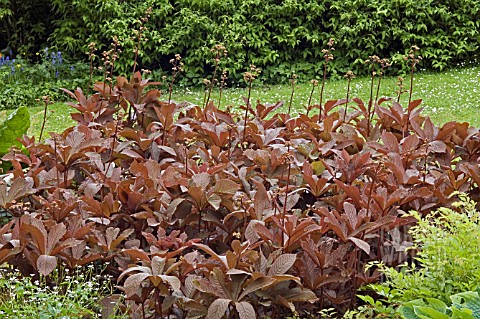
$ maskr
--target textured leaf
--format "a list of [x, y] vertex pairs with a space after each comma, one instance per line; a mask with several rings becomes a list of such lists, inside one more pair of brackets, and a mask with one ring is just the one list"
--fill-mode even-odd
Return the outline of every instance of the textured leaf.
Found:
[[203, 244], [194, 243], [193, 245], [201, 249], [205, 252], [209, 254], [215, 259], [225, 266], [228, 270], [228, 265], [226, 256], [223, 256], [219, 255], [215, 252], [208, 246]]
[[418, 305], [422, 305], [424, 304], [423, 300], [419, 299], [417, 299], [408, 302], [399, 307], [399, 313], [406, 319], [420, 319], [414, 310], [414, 307]]
[[213, 191], [216, 193], [234, 195], [239, 188], [238, 184], [233, 181], [226, 179], [222, 179], [218, 181], [217, 181], [214, 187]]
[[210, 175], [207, 173], [200, 173], [192, 176], [192, 180], [194, 184], [204, 190], [209, 186], [210, 182]]
[[262, 214], [263, 214], [268, 211], [271, 210], [272, 204], [272, 203], [269, 199], [268, 193], [263, 183], [258, 182], [254, 180], [253, 179], [253, 183], [257, 186], [256, 194], [255, 192], [254, 199], [254, 203], [253, 203], [257, 217], [258, 220], [262, 220]]
[[235, 305], [238, 312], [239, 316], [240, 319], [254, 319], [256, 318], [256, 314], [254, 309], [252, 305], [250, 303], [246, 302], [237, 302]]
[[314, 174], [318, 176], [322, 174], [325, 171], [325, 167], [322, 161], [316, 161], [311, 164]]
[[136, 294], [139, 290], [140, 284], [147, 278], [152, 274], [142, 272], [142, 273], [133, 274], [126, 279], [124, 285], [125, 292], [128, 298]]
[[50, 230], [47, 238], [46, 251], [47, 254], [50, 254], [54, 248], [63, 236], [64, 236], [66, 232], [66, 228], [64, 224], [63, 223], [59, 223], [50, 228]]
[[198, 277], [193, 280], [193, 284], [196, 289], [202, 292], [210, 294], [223, 299], [229, 298], [223, 288], [219, 283], [218, 281], [211, 281], [204, 278], [198, 278]]
[[20, 241], [18, 240], [11, 240], [11, 241], [2, 246], [0, 246], [0, 263], [2, 264], [12, 257], [16, 255], [22, 251], [22, 247], [20, 245]]
[[165, 268], [165, 258], [163, 258], [159, 256], [154, 256], [152, 259], [151, 263], [152, 273], [155, 277], [156, 276], [163, 274], [164, 266]]
[[426, 318], [441, 319], [447, 319], [451, 317], [448, 315], [432, 308], [427, 306], [416, 306], [415, 305], [414, 310], [418, 317], [428, 319]]
[[284, 274], [292, 267], [296, 260], [296, 254], [283, 254], [276, 258], [276, 259], [268, 271], [267, 275], [271, 277], [277, 275], [282, 275]]
[[462, 307], [466, 307], [471, 310], [472, 310], [473, 314], [473, 315], [476, 319], [480, 319], [480, 297], [478, 293], [479, 292], [470, 292], [472, 291], [468, 292], [459, 293], [450, 297], [450, 298], [455, 306]]
[[34, 193], [36, 191], [32, 188], [33, 186], [33, 180], [29, 179], [28, 180], [23, 178], [18, 177], [13, 180], [12, 184], [8, 190], [6, 184], [0, 184], [0, 207], [6, 207], [6, 205], [27, 195]]
[[223, 299], [219, 298], [219, 299], [214, 300], [208, 309], [208, 313], [207, 314], [206, 319], [221, 319], [224, 315], [229, 305], [230, 301], [229, 299]]
[[217, 194], [212, 194], [208, 199], [208, 203], [210, 203], [214, 209], [218, 210], [220, 207], [222, 201], [221, 197]]
[[179, 279], [176, 277], [175, 276], [161, 275], [162, 276], [158, 276], [163, 280], [161, 281], [167, 282], [174, 291], [180, 291], [181, 287], [181, 283]]
[[355, 237], [349, 237], [348, 239], [352, 241], [356, 246], [364, 251], [367, 255], [370, 254], [370, 245], [366, 242], [365, 241]]
[[198, 276], [194, 275], [188, 275], [186, 279], [185, 278], [184, 288], [184, 292], [186, 297], [191, 298], [193, 297], [193, 294], [196, 290], [194, 283], [195, 280], [198, 280]]
[[452, 314], [452, 318], [461, 319], [478, 319], [478, 317], [475, 317], [473, 314], [472, 310], [471, 310], [467, 308], [463, 308], [459, 309], [455, 307], [451, 307]]
[[57, 264], [57, 257], [53, 256], [45, 255], [40, 255], [37, 260], [37, 261], [36, 265], [38, 270], [41, 275], [46, 276], [48, 275], [56, 268]]
[[240, 300], [250, 293], [270, 286], [277, 281], [276, 280], [276, 279], [268, 277], [259, 277], [247, 285], [242, 293], [239, 298]]
[[355, 229], [357, 228], [358, 220], [357, 211], [355, 207], [355, 206], [350, 203], [346, 202], [344, 202], [344, 211], [347, 217], [347, 219], [351, 229]]
[[282, 296], [287, 300], [291, 302], [313, 302], [317, 300], [318, 299], [315, 294], [311, 290], [304, 288], [297, 287], [290, 289], [285, 293]]
[[21, 145], [16, 139], [21, 137], [26, 134], [28, 129], [30, 125], [30, 116], [27, 107], [20, 107], [13, 112], [4, 122], [0, 123], [0, 157], [7, 153], [10, 147], [14, 146], [21, 147]]

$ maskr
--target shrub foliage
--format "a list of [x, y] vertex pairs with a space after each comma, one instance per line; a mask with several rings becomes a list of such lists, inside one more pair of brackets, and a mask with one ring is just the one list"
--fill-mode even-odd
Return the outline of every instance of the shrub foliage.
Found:
[[405, 110], [395, 101], [384, 98], [366, 103], [358, 99], [327, 101], [323, 106], [313, 105], [309, 117], [305, 114], [295, 117], [277, 111], [283, 102], [253, 105], [248, 97], [241, 107], [246, 114], [219, 110], [212, 100], [200, 106], [161, 101], [158, 89], [148, 90], [149, 82], [138, 72], [129, 80], [119, 76], [115, 84], [96, 83], [94, 95], [86, 96], [80, 89], [67, 93], [77, 101], [70, 104], [79, 112], [71, 115], [79, 124], [42, 142], [25, 136], [21, 141], [28, 154], [13, 150], [1, 159], [12, 164], [11, 178], [0, 183], [0, 208], [8, 213], [11, 220], [0, 228], [0, 263], [8, 262], [25, 274], [49, 275], [60, 263], [68, 268], [89, 264], [110, 262], [107, 270], [118, 282], [126, 296], [125, 307], [136, 318], [150, 318], [172, 314], [179, 318], [266, 317], [281, 318], [296, 313], [314, 316], [317, 310], [332, 307], [341, 312], [354, 305], [358, 287], [378, 280], [379, 272], [364, 269], [366, 263], [375, 259], [394, 266], [406, 260], [405, 246], [411, 241], [405, 226], [416, 222], [414, 217], [403, 217], [412, 208], [422, 214], [452, 203], [451, 193], [462, 191], [478, 199], [480, 142], [480, 131], [464, 123], [449, 122], [439, 128], [420, 114], [420, 100], [412, 101]]
[[[357, 66], [356, 74], [364, 71], [359, 63], [364, 57], [376, 54], [395, 60], [399, 58], [414, 44], [422, 47], [421, 55], [428, 59], [423, 67], [439, 69], [461, 62], [469, 62], [478, 56], [480, 39], [480, 24], [477, 18], [480, 11], [480, 4], [474, 0], [459, 1], [447, 0], [432, 2], [428, 0], [397, 0], [393, 1], [341, 0], [316, 1], [312, 0], [287, 1], [229, 0], [205, 0], [91, 1], [81, 0], [68, 2], [57, 0], [44, 1], [40, 7], [48, 9], [38, 27], [27, 29], [25, 22], [33, 10], [38, 14], [37, 6], [21, 5], [25, 9], [13, 11], [18, 7], [18, 1], [7, 0], [0, 2], [0, 17], [7, 27], [0, 30], [0, 35], [15, 52], [36, 52], [29, 50], [34, 42], [36, 48], [47, 43], [64, 52], [84, 58], [88, 43], [96, 41], [98, 50], [107, 50], [114, 36], [118, 36], [123, 52], [117, 65], [127, 74], [131, 69], [133, 52], [139, 36], [130, 30], [143, 28], [141, 38], [150, 40], [143, 44], [139, 55], [144, 66], [157, 69], [160, 65], [168, 69], [167, 61], [179, 52], [184, 58], [187, 79], [198, 82], [209, 73], [208, 69], [213, 63], [209, 48], [220, 42], [230, 51], [226, 66], [233, 76], [253, 64], [266, 70], [263, 75], [266, 80], [281, 81], [293, 73], [302, 74], [312, 78], [321, 72], [322, 44], [332, 37], [339, 42], [337, 58], [329, 65], [334, 74], [344, 74], [352, 65]], [[153, 9], [148, 20], [142, 20], [149, 6]], [[21, 37], [10, 30], [20, 29], [26, 34]], [[33, 1], [21, 1], [28, 4]]]

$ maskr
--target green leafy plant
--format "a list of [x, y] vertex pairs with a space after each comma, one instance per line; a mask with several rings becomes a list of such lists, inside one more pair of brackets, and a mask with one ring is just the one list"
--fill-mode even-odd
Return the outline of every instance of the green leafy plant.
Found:
[[30, 115], [27, 108], [21, 107], [16, 110], [4, 121], [0, 125], [0, 157], [6, 154], [12, 146], [21, 147], [21, 143], [17, 141], [17, 138], [21, 138], [27, 131], [30, 125]]
[[49, 96], [51, 100], [66, 101], [65, 96], [60, 89], [63, 87], [71, 89], [78, 87], [86, 87], [88, 83], [86, 72], [87, 68], [86, 64], [80, 62], [72, 63], [59, 51], [51, 52], [47, 47], [35, 54], [36, 59], [33, 63], [24, 58], [0, 55], [0, 81], [4, 84], [0, 86], [0, 110], [5, 109], [15, 109], [22, 106], [34, 106], [39, 99], [44, 96]]
[[433, 298], [419, 299], [413, 300], [403, 304], [399, 309], [399, 311], [405, 319], [442, 319], [446, 318], [469, 319], [476, 319], [480, 318], [480, 298], [479, 294], [480, 290], [475, 291], [469, 291], [460, 293], [450, 296], [451, 301], [451, 305], [449, 306], [440, 300]]
[[[224, 64], [229, 69], [231, 81], [240, 82], [243, 71], [253, 64], [264, 69], [262, 80], [269, 82], [282, 82], [294, 73], [309, 79], [322, 74], [322, 44], [334, 37], [337, 41], [335, 59], [329, 62], [330, 75], [339, 78], [350, 69], [359, 75], [368, 73], [361, 64], [365, 57], [376, 54], [392, 61], [391, 73], [409, 73], [401, 60], [412, 45], [422, 45], [421, 54], [425, 59], [421, 66], [429, 69], [442, 70], [456, 64], [473, 61], [478, 57], [480, 42], [478, 16], [480, 5], [477, 0], [465, 0], [461, 2], [450, 0], [434, 3], [429, 0], [405, 1], [385, 1], [334, 0], [323, 2], [311, 0], [285, 1], [261, 1], [183, 0], [172, 2], [164, 0], [132, 1], [79, 0], [69, 3], [59, 0], [26, 1], [20, 6], [18, 1], [4, 0], [0, 3], [0, 18], [4, 26], [0, 31], [0, 49], [12, 49], [15, 56], [35, 57], [35, 53], [46, 44], [82, 61], [89, 42], [95, 42], [99, 50], [106, 50], [115, 35], [123, 52], [117, 61], [118, 69], [126, 76], [136, 62], [144, 68], [169, 69], [167, 62], [178, 53], [184, 58], [185, 82], [198, 85], [211, 71], [211, 63], [206, 62], [210, 55], [210, 48], [220, 42], [230, 53]], [[142, 22], [149, 7], [153, 9], [150, 19]], [[139, 49], [139, 32], [145, 41]]]
[[357, 295], [362, 300], [363, 304], [354, 309], [349, 310], [344, 314], [343, 319], [367, 319], [394, 318], [398, 319], [402, 317], [398, 312], [397, 308], [386, 300], [376, 299], [371, 296], [367, 295]]
[[419, 222], [409, 230], [413, 238], [414, 245], [408, 249], [416, 249], [415, 264], [405, 265], [398, 270], [380, 264], [379, 269], [386, 275], [386, 282], [372, 286], [377, 293], [387, 298], [391, 302], [398, 302], [402, 303], [420, 298], [435, 298], [444, 303], [449, 303], [451, 295], [467, 291], [473, 291], [479, 288], [480, 272], [478, 268], [480, 257], [478, 250], [480, 243], [479, 215], [475, 207], [476, 203], [469, 199], [466, 195], [459, 194], [461, 201], [454, 203], [452, 208], [441, 208], [423, 218], [416, 212], [411, 213]]

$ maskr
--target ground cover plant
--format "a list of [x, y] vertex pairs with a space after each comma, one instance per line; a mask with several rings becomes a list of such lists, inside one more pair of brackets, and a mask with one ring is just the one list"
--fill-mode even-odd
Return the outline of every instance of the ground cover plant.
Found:
[[[422, 216], [437, 208], [451, 205], [456, 200], [451, 195], [460, 190], [478, 201], [480, 131], [466, 123], [450, 122], [437, 126], [421, 113], [421, 100], [414, 100], [401, 86], [395, 98], [381, 98], [378, 93], [386, 60], [373, 56], [367, 61], [372, 75], [368, 101], [353, 98], [334, 100], [323, 99], [323, 83], [313, 83], [314, 93], [319, 87], [319, 103], [309, 102], [304, 113], [291, 115], [291, 100], [271, 104], [253, 103], [251, 88], [260, 71], [253, 66], [244, 76], [248, 91], [239, 111], [218, 109], [218, 102], [207, 93], [201, 105], [173, 102], [169, 93], [163, 97], [137, 70], [130, 79], [123, 77], [96, 83], [93, 94], [64, 90], [76, 101], [70, 104], [79, 112], [71, 115], [77, 124], [40, 142], [38, 137], [22, 137], [21, 143], [25, 151], [14, 148], [1, 159], [12, 165], [11, 176], [0, 183], [0, 207], [8, 220], [0, 229], [0, 263], [9, 263], [25, 276], [41, 276], [48, 279], [59, 265], [67, 269], [90, 264], [108, 264], [105, 270], [119, 286], [126, 299], [119, 308], [133, 318], [152, 318], [171, 315], [180, 318], [238, 318], [302, 316], [316, 318], [321, 310], [332, 308], [339, 314], [355, 306], [359, 287], [377, 281], [381, 275], [378, 270], [364, 268], [369, 261], [381, 261], [393, 267], [411, 258], [404, 248], [411, 242], [407, 229], [417, 220], [405, 213], [414, 209]], [[409, 86], [412, 87], [413, 71], [419, 60], [415, 46], [405, 60], [412, 70]], [[409, 97], [404, 109], [399, 102], [403, 94]], [[296, 79], [291, 77], [293, 97]], [[348, 88], [343, 96], [351, 96]], [[284, 103], [287, 111], [279, 111]]]
[[113, 287], [91, 264], [89, 266], [76, 268], [75, 270], [58, 268], [51, 275], [48, 281], [43, 278], [32, 279], [16, 273], [14, 269], [2, 268], [2, 275], [0, 279], [0, 314], [4, 319], [38, 318], [102, 318], [126, 318], [116, 314], [115, 299], [106, 299], [102, 302], [112, 302], [109, 312], [99, 310], [100, 305], [99, 300], [103, 299], [105, 295], [112, 295]]

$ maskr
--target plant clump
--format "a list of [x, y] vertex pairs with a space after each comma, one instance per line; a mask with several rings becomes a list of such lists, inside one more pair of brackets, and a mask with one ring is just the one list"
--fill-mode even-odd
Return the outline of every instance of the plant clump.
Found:
[[[120, 76], [114, 81], [95, 83], [93, 95], [86, 94], [80, 89], [65, 92], [76, 101], [69, 104], [79, 112], [71, 115], [78, 124], [41, 142], [25, 135], [20, 141], [26, 152], [10, 151], [1, 160], [11, 164], [10, 178], [0, 182], [0, 209], [8, 214], [9, 219], [0, 229], [0, 264], [7, 263], [26, 276], [50, 277], [59, 266], [69, 269], [92, 264], [107, 264], [105, 271], [117, 284], [125, 299], [120, 307], [133, 318], [152, 318], [170, 316], [181, 318], [240, 318], [301, 316], [315, 318], [330, 307], [340, 314], [356, 306], [360, 286], [378, 281], [381, 276], [379, 270], [365, 269], [367, 262], [376, 261], [393, 266], [412, 260], [406, 248], [412, 241], [407, 229], [417, 221], [405, 213], [414, 209], [422, 217], [437, 208], [450, 206], [456, 199], [451, 195], [462, 191], [475, 199], [479, 197], [480, 171], [478, 164], [480, 149], [479, 130], [464, 123], [450, 122], [438, 127], [421, 114], [421, 100], [410, 101], [405, 110], [397, 101], [373, 95], [375, 70], [386, 67], [386, 60], [376, 59], [372, 69], [371, 97], [368, 104], [357, 98], [325, 101], [324, 105], [308, 103], [307, 109], [320, 111], [295, 116], [277, 111], [285, 102], [271, 104], [253, 103], [251, 97], [252, 83], [260, 71], [254, 66], [245, 75], [249, 93], [240, 112], [220, 110], [210, 96], [215, 76], [207, 82], [205, 102], [201, 106], [161, 99], [161, 91], [149, 88], [150, 82], [137, 70], [130, 79]], [[179, 56], [172, 61], [177, 70], [181, 66]], [[292, 101], [296, 80], [292, 76]], [[312, 82], [312, 89], [319, 88], [319, 82]], [[217, 59], [224, 53], [218, 46]]]

